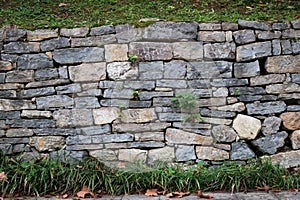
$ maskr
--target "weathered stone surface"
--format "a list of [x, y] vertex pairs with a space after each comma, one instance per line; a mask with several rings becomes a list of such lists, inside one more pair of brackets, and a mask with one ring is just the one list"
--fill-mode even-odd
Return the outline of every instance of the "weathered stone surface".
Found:
[[116, 32], [115, 27], [111, 25], [108, 25], [104, 26], [91, 28], [90, 35], [102, 35], [111, 34]]
[[53, 67], [53, 61], [45, 54], [39, 53], [41, 54], [25, 54], [18, 57], [17, 64], [18, 68], [23, 70], [26, 69], [26, 70], [31, 69], [40, 69], [49, 68]]
[[299, 130], [300, 128], [300, 112], [287, 112], [282, 114], [281, 113], [280, 117], [282, 120], [283, 121], [283, 125], [286, 129], [291, 130]]
[[156, 161], [161, 162], [159, 161], [170, 162], [174, 161], [175, 158], [174, 147], [172, 147], [166, 146], [166, 147], [150, 150], [149, 149], [148, 156], [148, 162], [149, 164], [153, 164]]
[[253, 62], [245, 63], [235, 63], [234, 66], [234, 75], [236, 78], [251, 77], [256, 76], [260, 74], [260, 68], [258, 60]]
[[[131, 99], [133, 98], [133, 94], [131, 93], [133, 93], [132, 89], [120, 89], [116, 88], [118, 89], [106, 89], [104, 92], [103, 97], [108, 98], [112, 98], [127, 99]], [[146, 99], [142, 99], [140, 100], [144, 100]]]
[[135, 133], [135, 141], [141, 141], [139, 142], [150, 141], [162, 141], [160, 142], [164, 141], [164, 132], [143, 132], [139, 133]]
[[287, 30], [283, 30], [282, 33], [282, 38], [286, 39], [293, 38], [299, 38], [300, 36], [300, 30], [290, 29], [285, 29]]
[[291, 44], [289, 40], [281, 40], [282, 55], [283, 54], [292, 54], [292, 48]]
[[241, 114], [238, 114], [236, 118], [235, 118], [233, 122], [233, 126], [232, 126], [235, 130], [240, 138], [240, 139], [244, 139], [248, 140], [255, 139], [257, 135], [261, 128], [261, 124], [260, 120], [256, 119], [256, 118]]
[[128, 45], [126, 44], [109, 44], [104, 46], [105, 52], [105, 58], [106, 62], [121, 61], [127, 61], [128, 59]]
[[210, 42], [225, 42], [225, 32], [221, 31], [200, 31], [198, 32], [198, 36], [197, 40], [199, 41]]
[[220, 125], [218, 126], [214, 126], [212, 129], [212, 137], [218, 142], [232, 142], [236, 140], [237, 135], [235, 131], [231, 128], [228, 126], [224, 125]]
[[189, 62], [187, 66], [187, 77], [188, 79], [207, 78], [231, 78], [232, 76], [232, 64], [231, 62], [221, 61], [214, 61], [216, 62], [208, 61], [205, 61], [201, 62]]
[[201, 42], [177, 42], [173, 43], [173, 54], [174, 58], [178, 59], [191, 60], [202, 60], [203, 58], [203, 43]]
[[32, 82], [34, 79], [33, 80], [34, 72], [33, 70], [24, 70], [22, 71], [11, 71], [6, 73], [6, 82], [9, 83], [23, 83]]
[[210, 145], [213, 143], [213, 139], [212, 137], [204, 136], [197, 134], [181, 130], [180, 129], [168, 128], [166, 131], [166, 139], [167, 143], [174, 144], [197, 144], [206, 145]]
[[139, 78], [142, 80], [150, 80], [154, 79], [155, 80], [159, 79], [163, 77], [163, 62], [159, 61], [155, 62], [143, 62], [139, 64]]
[[125, 123], [141, 123], [150, 122], [156, 120], [157, 118], [154, 108], [146, 108], [144, 109], [127, 109], [122, 111], [122, 114], [121, 121]]
[[212, 110], [204, 108], [200, 110], [201, 117], [202, 116], [214, 117], [225, 118], [229, 118], [237, 116], [235, 112], [226, 111], [214, 110], [212, 108]]
[[74, 101], [71, 97], [64, 95], [54, 95], [52, 96], [42, 97], [36, 98], [36, 104], [38, 109], [59, 108], [66, 108], [70, 107], [74, 105]]
[[69, 64], [85, 62], [99, 62], [104, 61], [104, 50], [103, 48], [95, 47], [87, 47], [85, 48], [77, 48], [61, 49], [55, 50], [53, 53], [53, 58], [57, 63], [64, 64]]
[[224, 87], [220, 87], [222, 88], [218, 88], [214, 91], [213, 92], [213, 97], [227, 97], [229, 92], [228, 93], [228, 89]]
[[42, 128], [40, 129], [33, 129], [33, 133], [38, 136], [70, 136], [74, 135], [79, 134], [79, 131], [74, 128]]
[[199, 23], [198, 28], [199, 26], [199, 30], [203, 31], [204, 30], [211, 30], [209, 31], [217, 30], [221, 30], [221, 24], [217, 23]]
[[21, 117], [28, 118], [50, 118], [52, 117], [52, 113], [50, 111], [46, 111], [32, 110], [22, 110]]
[[26, 100], [14, 100], [0, 99], [0, 110], [3, 111], [19, 110], [28, 109], [36, 109], [36, 105], [31, 102], [32, 101]]
[[294, 29], [300, 29], [300, 20], [295, 20], [291, 21], [291, 23]]
[[236, 103], [229, 105], [217, 107], [214, 109], [225, 111], [240, 112], [244, 111], [246, 108], [244, 103], [242, 102], [238, 102], [240, 103]]
[[73, 94], [79, 92], [81, 92], [81, 87], [79, 83], [74, 83], [70, 84], [61, 86], [58, 86], [54, 89], [56, 89], [58, 95], [65, 94]]
[[[23, 29], [14, 28], [10, 28], [5, 30], [5, 34], [2, 35], [1, 39], [3, 39], [3, 40], [8, 42], [15, 41], [16, 41], [20, 39], [25, 37], [27, 32], [27, 31]], [[0, 32], [2, 32], [1, 30]]]
[[138, 68], [130, 63], [131, 62], [115, 62], [107, 64], [107, 73], [109, 78], [115, 80], [136, 79], [138, 75]]
[[29, 143], [31, 146], [35, 147], [38, 151], [42, 152], [43, 151], [51, 151], [63, 148], [63, 147], [65, 143], [65, 138], [61, 136], [45, 136], [41, 137], [31, 137]]
[[83, 135], [79, 135], [67, 137], [66, 143], [67, 145], [82, 144], [97, 144], [108, 143], [112, 143], [119, 142], [117, 143], [124, 142], [133, 142], [134, 138], [135, 137], [131, 134], [125, 133], [121, 134], [109, 134], [95, 135], [89, 136]]
[[241, 31], [237, 31], [233, 33], [233, 37], [234, 37], [236, 43], [239, 44], [244, 44], [254, 42], [256, 39], [256, 37], [253, 30], [239, 30]]
[[264, 22], [251, 21], [243, 20], [238, 20], [238, 25], [244, 28], [249, 28], [261, 30], [271, 30], [271, 25]]
[[272, 40], [272, 53], [275, 57], [275, 54], [277, 56], [281, 54], [281, 47], [280, 40], [276, 39], [274, 40]]
[[0, 71], [9, 71], [13, 69], [14, 67], [12, 63], [8, 61], [4, 61], [0, 60]]
[[286, 84], [277, 84], [267, 85], [266, 88], [266, 92], [269, 93], [278, 94], [287, 93], [300, 92], [300, 85], [295, 83], [288, 83]]
[[300, 149], [300, 130], [297, 130], [293, 132], [290, 136], [290, 138], [293, 150], [294, 149]]
[[225, 87], [238, 86], [243, 86], [248, 85], [248, 79], [241, 79], [232, 78], [228, 79], [213, 79], [210, 84], [212, 85], [210, 86], [217, 87], [223, 87], [227, 86]]
[[175, 154], [176, 161], [184, 161], [195, 160], [196, 158], [195, 154], [195, 150], [194, 146], [180, 145], [176, 145]]
[[269, 75], [265, 75], [253, 77], [250, 78], [250, 84], [251, 86], [264, 85], [268, 85], [273, 83], [277, 83], [284, 82], [286, 78], [284, 74], [267, 74]]
[[57, 69], [49, 68], [51, 69], [46, 69], [36, 70], [34, 75], [34, 79], [38, 81], [42, 81], [47, 80], [55, 79], [59, 78], [59, 75]]
[[88, 155], [86, 151], [75, 151], [69, 150], [71, 151], [65, 150], [60, 150], [56, 151], [50, 152], [50, 159], [52, 160], [56, 160], [64, 162], [73, 164], [77, 164], [78, 162], [83, 160]]
[[76, 97], [78, 98], [74, 98], [75, 108], [99, 108], [100, 106], [98, 99], [95, 97]]
[[24, 42], [11, 42], [9, 43], [4, 45], [4, 52], [7, 53], [11, 53], [9, 54], [16, 53], [30, 53], [39, 52], [40, 48], [40, 43], [34, 42], [22, 43]]
[[217, 106], [221, 106], [226, 105], [226, 98], [222, 97], [220, 98], [215, 98], [203, 99], [199, 99], [198, 102], [198, 106], [201, 107], [206, 107]]
[[279, 31], [273, 31], [275, 32], [267, 31], [255, 31], [258, 39], [261, 40], [267, 40], [280, 38], [281, 34], [281, 32]]
[[225, 160], [229, 159], [229, 154], [228, 152], [217, 148], [204, 146], [196, 146], [196, 150], [197, 158], [203, 160], [209, 160], [216, 161]]
[[102, 125], [98, 126], [94, 126], [84, 127], [80, 128], [81, 133], [84, 135], [98, 135], [106, 133], [110, 133], [111, 131], [111, 127], [108, 125]]
[[136, 90], [144, 89], [149, 90], [151, 90], [155, 88], [155, 82], [153, 81], [124, 81], [123, 84], [124, 88], [128, 88]]
[[272, 28], [275, 30], [284, 30], [289, 28], [289, 24], [285, 22], [281, 22], [277, 23], [273, 23]]
[[60, 109], [62, 110], [54, 111], [53, 114], [53, 119], [56, 121], [56, 125], [60, 128], [76, 127], [85, 126], [89, 126], [93, 124], [93, 119], [91, 110], [87, 109], [74, 109], [70, 110], [64, 109]]
[[195, 39], [196, 38], [197, 30], [197, 23], [174, 22], [157, 22], [145, 28], [145, 32], [143, 36], [145, 39], [166, 40], [191, 39]]
[[277, 149], [283, 146], [284, 146], [285, 142], [284, 141], [288, 136], [287, 132], [283, 131], [271, 135], [265, 136], [267, 137], [262, 137], [256, 140], [252, 141], [252, 144], [258, 147], [258, 148], [261, 152], [271, 154], [275, 154], [277, 151]]
[[120, 149], [118, 159], [122, 161], [135, 162], [137, 161], [146, 162], [147, 155], [147, 151], [138, 149]]
[[270, 156], [271, 159], [274, 164], [278, 164], [282, 167], [286, 168], [297, 167], [300, 165], [300, 150], [295, 150], [297, 151], [293, 151], [280, 153]]
[[290, 105], [287, 107], [287, 111], [300, 111], [300, 105]]
[[286, 110], [286, 106], [285, 102], [281, 101], [276, 101], [274, 102], [270, 102], [262, 103], [256, 102], [252, 104], [246, 104], [247, 110], [248, 115], [265, 115], [277, 113], [281, 113]]
[[116, 42], [116, 38], [115, 35], [104, 35], [102, 36], [94, 36], [82, 38], [71, 38], [71, 47], [91, 47], [96, 46], [100, 47], [104, 45], [114, 43]]
[[6, 133], [6, 137], [29, 137], [33, 135], [33, 131], [30, 129], [24, 128], [20, 129], [16, 129], [10, 128], [12, 129], [8, 129]]
[[100, 150], [95, 150], [89, 151], [89, 155], [101, 161], [109, 161], [118, 160], [118, 151], [109, 149], [102, 149]]
[[300, 42], [291, 42], [292, 48], [292, 50], [293, 54], [299, 54], [300, 52]]
[[173, 60], [173, 61], [165, 63], [164, 66], [164, 78], [168, 78], [177, 79], [185, 78], [186, 72], [186, 65], [187, 63], [183, 61], [179, 60]]
[[54, 121], [50, 119], [17, 119], [13, 120], [8, 120], [5, 122], [11, 126], [9, 127], [16, 128], [53, 128], [55, 125]]
[[[0, 82], [2, 85], [5, 81], [5, 73], [0, 73]], [[0, 63], [0, 65], [1, 65], [1, 64]]]
[[16, 98], [17, 96], [17, 95], [16, 91], [12, 90], [7, 90], [3, 91], [0, 91], [0, 96], [3, 98], [7, 98], [5, 99], [10, 98]]
[[223, 22], [222, 23], [222, 30], [238, 30], [238, 24], [237, 23]]
[[128, 143], [128, 148], [157, 148], [164, 147], [165, 145], [165, 143], [163, 142], [149, 141], [145, 141], [147, 142], [138, 142]]
[[27, 40], [30, 41], [41, 41], [45, 39], [53, 38], [58, 36], [58, 29], [52, 30], [46, 29], [42, 29], [44, 30], [27, 31]]
[[45, 88], [40, 88], [34, 89], [22, 90], [19, 94], [20, 97], [25, 98], [35, 97], [51, 95], [55, 94], [56, 91], [55, 91], [54, 87], [47, 87]]
[[60, 34], [61, 36], [70, 37], [84, 37], [88, 34], [89, 30], [89, 28], [85, 27], [81, 27], [79, 28], [73, 28], [71, 29], [63, 28], [60, 30]]
[[99, 62], [101, 63], [85, 63], [75, 66], [69, 66], [69, 75], [71, 80], [75, 82], [79, 82], [94, 81], [104, 80], [106, 77], [106, 68], [105, 63]]
[[246, 143], [236, 142], [237, 143], [232, 143], [231, 147], [232, 147], [231, 153], [230, 154], [230, 158], [233, 160], [247, 160], [255, 157], [255, 154], [249, 147]]
[[0, 119], [16, 119], [20, 118], [20, 111], [2, 111], [1, 109], [0, 114]]
[[100, 124], [107, 124], [112, 122], [118, 118], [120, 114], [120, 109], [115, 107], [101, 107], [103, 108], [95, 109], [93, 111], [93, 115], [95, 122], [95, 124], [99, 125]]
[[205, 44], [204, 47], [204, 58], [213, 59], [235, 59], [236, 47], [237, 46], [233, 43], [225, 42], [226, 43], [221, 43]]
[[173, 57], [172, 44], [170, 43], [163, 43], [153, 42], [133, 42], [129, 44], [129, 55], [135, 55], [142, 59], [147, 61], [162, 60], [171, 60]]
[[282, 121], [281, 118], [273, 116], [271, 117], [269, 117], [265, 119], [262, 125], [262, 133], [265, 135], [270, 135], [278, 132], [279, 129]]
[[300, 55], [294, 55], [296, 56], [289, 55], [285, 55], [287, 56], [280, 56], [268, 57], [266, 63], [265, 68], [267, 72], [272, 73], [300, 73]]
[[70, 47], [70, 40], [68, 38], [60, 37], [58, 38], [56, 38], [48, 40], [41, 42], [40, 49], [41, 47], [41, 51], [50, 51], [56, 49], [68, 47]]
[[265, 41], [267, 42], [259, 42], [251, 44], [248, 44], [240, 46], [237, 47], [236, 57], [237, 61], [246, 61], [253, 60], [259, 58], [261, 58], [272, 55], [271, 50], [272, 50], [270, 41]]
[[[119, 44], [120, 43], [128, 43], [136, 41], [139, 41], [143, 39], [144, 29], [140, 28], [136, 28], [125, 26], [120, 25], [116, 27], [116, 33], [117, 31], [116, 38]], [[120, 28], [117, 27], [124, 27], [119, 29], [123, 30], [117, 30]], [[130, 24], [129, 26], [131, 26]]]
[[156, 82], [156, 86], [162, 88], [187, 88], [187, 84], [185, 80], [157, 80]]
[[137, 124], [119, 124], [117, 123], [113, 124], [113, 131], [116, 132], [126, 132], [137, 133], [153, 131], [162, 131], [166, 129], [167, 127], [171, 126], [171, 123], [167, 123], [155, 122], [155, 123]]

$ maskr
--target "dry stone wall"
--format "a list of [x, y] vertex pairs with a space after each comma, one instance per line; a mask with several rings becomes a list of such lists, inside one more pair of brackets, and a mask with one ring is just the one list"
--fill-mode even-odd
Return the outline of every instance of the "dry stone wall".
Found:
[[[300, 160], [300, 20], [289, 23], [267, 23], [241, 20], [237, 23], [204, 23], [158, 22], [143, 28], [136, 28], [131, 25], [106, 26], [91, 28], [81, 28], [27, 31], [29, 30], [5, 28], [1, 29], [0, 92], [0, 148], [8, 155], [19, 155], [26, 159], [42, 156], [64, 159], [70, 161], [79, 160], [89, 155], [108, 163], [121, 165], [138, 160], [150, 164], [156, 161], [195, 163], [201, 161], [210, 164], [219, 164], [227, 160], [244, 161], [266, 155], [286, 167], [299, 166]], [[179, 95], [187, 97], [192, 103], [192, 108], [185, 107]]]

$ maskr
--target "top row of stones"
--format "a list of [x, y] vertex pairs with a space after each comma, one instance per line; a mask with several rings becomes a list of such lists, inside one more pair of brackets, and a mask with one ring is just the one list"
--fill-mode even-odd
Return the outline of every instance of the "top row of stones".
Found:
[[[192, 39], [196, 33], [197, 35], [197, 31], [215, 31], [219, 30], [228, 31], [232, 31], [242, 29], [250, 29], [268, 31], [277, 30], [277, 31], [289, 29], [300, 29], [300, 20], [296, 20], [289, 22], [284, 22], [269, 24], [271, 23], [243, 20], [239, 20], [238, 23], [223, 22], [221, 23], [199, 23], [193, 22], [189, 23], [185, 22], [157, 22], [146, 27], [145, 29], [146, 38], [151, 39], [159, 39], [159, 34], [163, 33], [168, 34], [173, 31], [178, 32], [185, 36], [190, 36], [183, 38]], [[128, 31], [134, 29], [134, 26], [129, 24], [122, 25], [116, 25], [118, 26], [108, 25], [99, 27], [95, 27], [90, 29], [86, 27], [68, 29], [66, 28], [50, 30], [46, 29], [31, 31], [21, 29], [13, 28], [6, 28], [0, 29], [0, 40], [9, 42], [12, 41], [16, 41], [26, 37], [27, 41], [39, 41], [60, 36], [69, 37], [76, 37], [97, 36], [112, 34], [116, 34]], [[178, 37], [174, 39], [181, 39], [179, 34]]]

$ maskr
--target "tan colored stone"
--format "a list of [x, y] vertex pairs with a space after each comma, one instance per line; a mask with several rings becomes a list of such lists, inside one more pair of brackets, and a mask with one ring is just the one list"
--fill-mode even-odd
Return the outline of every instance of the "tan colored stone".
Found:
[[286, 56], [282, 56], [268, 57], [267, 60], [265, 68], [266, 68], [267, 72], [272, 73], [300, 73], [300, 55], [293, 56], [291, 55], [284, 55]]
[[196, 152], [197, 158], [203, 160], [207, 160], [216, 161], [225, 160], [229, 159], [229, 152], [217, 148], [204, 146], [196, 146]]
[[113, 131], [116, 132], [129, 132], [134, 133], [154, 131], [162, 131], [166, 128], [172, 125], [170, 124], [172, 123], [164, 123], [156, 122], [156, 123], [138, 124], [121, 123], [121, 124], [118, 123], [114, 123], [113, 126]]
[[0, 60], [0, 71], [8, 71], [13, 69], [14, 67], [11, 62], [5, 61]]
[[70, 66], [69, 69], [70, 79], [75, 82], [85, 82], [90, 81], [88, 82], [95, 81], [104, 80], [106, 77], [106, 66], [104, 62], [99, 62], [101, 63], [85, 63], [75, 66]]
[[173, 43], [174, 58], [188, 60], [199, 60], [203, 59], [203, 46], [202, 42], [175, 42], [177, 43]]
[[155, 161], [172, 162], [175, 160], [175, 152], [174, 147], [172, 147], [166, 146], [166, 147], [155, 149], [149, 150], [148, 157], [148, 162], [149, 164], [153, 164]]
[[266, 86], [266, 92], [269, 93], [274, 94], [291, 93], [296, 92], [300, 92], [300, 85], [299, 85], [295, 83], [290, 83], [286, 84], [275, 84]]
[[146, 150], [134, 149], [120, 149], [119, 152], [119, 157], [118, 157], [120, 161], [124, 161], [133, 162], [139, 161], [146, 162], [147, 155], [147, 151]]
[[225, 111], [240, 112], [244, 111], [246, 108], [244, 103], [240, 102], [238, 103], [237, 103], [229, 105], [222, 106], [214, 108], [215, 109]]
[[19, 110], [26, 109], [36, 109], [36, 105], [31, 102], [33, 101], [27, 100], [16, 100], [0, 99], [0, 110], [3, 111]]
[[202, 117], [203, 122], [212, 124], [216, 124], [229, 125], [233, 122], [231, 121], [233, 120], [229, 119], [213, 118], [211, 117]]
[[45, 29], [44, 30], [28, 31], [27, 32], [27, 40], [30, 41], [40, 41], [46, 39], [57, 37], [58, 37], [58, 29], [53, 30], [49, 30]]
[[23, 84], [13, 83], [8, 83], [4, 84], [0, 84], [0, 90], [6, 90], [15, 89], [15, 90], [24, 88], [24, 85]]
[[283, 126], [289, 130], [296, 130], [300, 129], [300, 112], [288, 112], [281, 114], [280, 117], [281, 118], [283, 122]]
[[44, 136], [42, 137], [31, 137], [29, 143], [30, 145], [34, 147], [39, 151], [51, 151], [63, 148], [66, 142], [64, 137], [60, 136]]
[[233, 123], [233, 127], [236, 131], [240, 138], [240, 139], [244, 139], [248, 140], [255, 139], [257, 135], [261, 128], [261, 121], [258, 119], [246, 115], [238, 114], [236, 118], [234, 119]]
[[[296, 167], [300, 166], [300, 150], [295, 150], [297, 151], [292, 151], [280, 153], [270, 156], [271, 160], [273, 164], [279, 164], [280, 166], [285, 168]], [[268, 158], [270, 157], [265, 157]]]
[[121, 61], [127, 61], [128, 59], [128, 45], [126, 44], [109, 44], [104, 46], [105, 50], [105, 56], [106, 62]]
[[112, 122], [117, 119], [120, 115], [120, 109], [115, 107], [101, 107], [103, 108], [95, 109], [94, 108], [93, 113], [95, 124], [99, 125], [100, 124], [107, 124]]
[[89, 151], [90, 156], [91, 156], [101, 161], [109, 161], [118, 160], [118, 155], [116, 150], [106, 149], [102, 149], [100, 150], [95, 150]]
[[167, 143], [176, 144], [194, 144], [209, 145], [213, 144], [213, 138], [209, 136], [205, 136], [194, 133], [189, 132], [178, 129], [170, 128], [169, 127], [166, 131], [166, 139]]
[[292, 148], [295, 149], [300, 149], [300, 130], [298, 130], [294, 131], [290, 136], [290, 139], [292, 144]]
[[139, 123], [150, 122], [156, 120], [157, 118], [154, 108], [146, 108], [144, 109], [131, 109], [123, 110], [122, 113], [121, 121], [125, 123]]
[[68, 127], [72, 127], [89, 126], [93, 125], [93, 122], [91, 110], [87, 109], [71, 109], [73, 110], [66, 109], [62, 109], [60, 110], [54, 111], [53, 115], [53, 119], [56, 121], [56, 125], [59, 127], [63, 128]]
[[140, 133], [136, 133], [135, 136], [135, 141], [142, 141], [140, 142], [145, 141], [164, 141], [164, 132], [142, 132]]
[[6, 133], [6, 137], [25, 137], [32, 136], [33, 134], [33, 130], [25, 128], [26, 129], [19, 129], [21, 128], [15, 129], [11, 128], [9, 129], [8, 129]]
[[46, 111], [30, 110], [23, 110], [21, 114], [21, 117], [30, 118], [50, 118], [52, 117], [52, 113], [50, 111]]

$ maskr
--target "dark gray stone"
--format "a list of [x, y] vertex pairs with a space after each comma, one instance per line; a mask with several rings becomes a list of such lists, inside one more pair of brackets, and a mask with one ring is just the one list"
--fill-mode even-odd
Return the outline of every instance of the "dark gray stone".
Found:
[[66, 79], [70, 78], [69, 77], [68, 72], [68, 67], [67, 66], [63, 66], [63, 67], [58, 68], [59, 78]]
[[283, 54], [292, 54], [292, 46], [289, 40], [281, 40], [282, 55]]
[[233, 36], [236, 43], [239, 44], [244, 44], [253, 42], [257, 39], [256, 38], [255, 34], [253, 30], [239, 30], [241, 31], [237, 31], [233, 32]]
[[8, 120], [7, 123], [11, 125], [9, 126], [12, 128], [54, 128], [55, 126], [55, 122], [53, 120], [47, 119], [17, 119], [15, 120]]
[[0, 119], [16, 119], [20, 118], [20, 111], [0, 111]]
[[75, 107], [76, 108], [99, 108], [100, 106], [98, 99], [95, 97], [76, 97], [75, 99], [74, 97]]
[[24, 83], [33, 82], [34, 80], [33, 76], [34, 74], [33, 70], [25, 70], [21, 71], [21, 70], [19, 71], [11, 71], [6, 73], [6, 82], [9, 83]]
[[128, 106], [130, 108], [150, 108], [152, 105], [152, 101], [138, 101], [130, 100]]
[[272, 40], [272, 54], [275, 55], [280, 55], [281, 53], [281, 47], [280, 40], [275, 39], [277, 40]]
[[60, 30], [60, 34], [61, 36], [72, 37], [83, 37], [87, 36], [88, 32], [89, 32], [89, 28], [87, 27], [81, 27], [77, 28], [70, 28], [72, 29], [63, 28]]
[[9, 43], [4, 45], [4, 53], [10, 53], [8, 54], [16, 53], [14, 54], [21, 53], [30, 53], [39, 52], [40, 48], [39, 45], [40, 47], [39, 43], [33, 43], [15, 42], [11, 42]]
[[26, 149], [26, 148], [25, 144], [17, 144], [13, 146], [13, 153], [21, 153], [25, 151]]
[[291, 76], [292, 78], [292, 82], [300, 84], [300, 74], [293, 74]]
[[239, 142], [235, 142], [234, 144], [233, 142], [231, 146], [232, 148], [230, 155], [230, 158], [233, 160], [247, 160], [255, 157], [255, 154], [249, 147], [246, 143]]
[[60, 37], [59, 38], [49, 39], [51, 40], [42, 41], [40, 47], [42, 52], [43, 51], [52, 51], [52, 50], [61, 48], [70, 47], [70, 40], [68, 38]]
[[265, 119], [262, 125], [262, 129], [261, 130], [264, 135], [270, 135], [276, 133], [277, 133], [280, 128], [281, 122], [282, 122], [281, 118], [273, 116], [271, 117], [269, 117]]
[[238, 24], [237, 23], [223, 22], [222, 23], [222, 30], [228, 31], [231, 30], [238, 30]]
[[64, 64], [69, 64], [85, 62], [99, 62], [104, 61], [104, 49], [99, 47], [87, 47], [85, 48], [75, 48], [54, 50], [53, 54], [53, 58], [57, 63]]
[[270, 56], [272, 52], [271, 43], [270, 41], [265, 41], [267, 42], [260, 42], [248, 44], [240, 46], [237, 47], [237, 53], [236, 58], [238, 62], [241, 61], [248, 61], [269, 56]]
[[261, 40], [266, 40], [277, 39], [281, 37], [281, 32], [279, 31], [272, 32], [270, 31], [255, 31], [258, 39]]
[[275, 30], [284, 30], [289, 28], [289, 24], [285, 22], [280, 22], [282, 23], [273, 23], [272, 28]]
[[116, 33], [115, 27], [112, 25], [108, 25], [104, 26], [91, 28], [90, 35], [94, 36], [95, 35], [104, 35]]
[[7, 30], [6, 28], [4, 35], [3, 33], [3, 38], [0, 38], [7, 42], [16, 41], [20, 39], [25, 37], [27, 32], [26, 30], [14, 28], [8, 28]]
[[5, 81], [5, 73], [0, 73], [0, 83], [4, 83]]
[[104, 45], [114, 43], [116, 42], [116, 38], [115, 35], [104, 35], [102, 36], [94, 36], [82, 38], [71, 38], [71, 47], [91, 47], [98, 46], [100, 47]]
[[228, 126], [224, 125], [220, 125], [218, 126], [214, 126], [212, 129], [212, 137], [213, 137], [215, 141], [220, 142], [232, 142], [236, 140], [237, 134], [233, 129]]
[[165, 143], [163, 142], [149, 141], [145, 141], [147, 142], [138, 142], [128, 143], [128, 147], [131, 148], [160, 148], [165, 146]]
[[251, 115], [257, 115], [255, 114], [261, 115], [265, 115], [277, 113], [281, 113], [286, 110], [286, 106], [285, 102], [281, 101], [276, 101], [274, 102], [258, 103], [248, 104], [246, 105], [247, 111], [248, 114]]
[[76, 129], [72, 128], [67, 129], [59, 128], [43, 128], [41, 129], [33, 129], [33, 133], [38, 136], [70, 136], [78, 134], [80, 132]]
[[139, 63], [139, 74], [140, 72], [139, 78], [142, 80], [154, 80], [161, 79], [163, 76], [163, 62], [159, 61], [155, 62], [145, 62]]
[[187, 78], [189, 79], [208, 78], [231, 78], [232, 76], [232, 64], [231, 62], [221, 61], [214, 61], [216, 62], [210, 61], [205, 61], [201, 62], [190, 62], [187, 67]]
[[226, 43], [221, 43], [205, 44], [204, 47], [204, 58], [211, 59], [220, 59], [231, 60], [235, 59], [236, 50], [236, 46], [235, 43], [224, 42]]
[[155, 81], [124, 81], [123, 83], [123, 87], [126, 88], [132, 89], [135, 90], [139, 90], [143, 89], [147, 90], [151, 90], [155, 88]]
[[0, 94], [1, 98], [16, 98], [17, 96], [16, 91], [12, 90], [0, 90]]
[[245, 63], [235, 63], [234, 66], [234, 76], [237, 78], [241, 78], [245, 77], [246, 78], [255, 76], [260, 75], [260, 68], [258, 60], [253, 62]]
[[13, 62], [17, 62], [18, 56], [19, 55], [11, 54], [6, 54], [2, 53], [0, 54], [1, 60], [6, 61]]
[[45, 54], [26, 54], [18, 57], [17, 64], [18, 69], [23, 69], [21, 70], [28, 69], [40, 69], [49, 68], [53, 67], [53, 61]]
[[0, 138], [0, 144], [21, 144], [19, 143], [28, 144], [29, 142], [29, 138], [25, 137], [21, 137], [23, 138]]
[[54, 96], [42, 97], [36, 98], [36, 102], [38, 110], [39, 109], [57, 108], [66, 108], [71, 107], [74, 105], [74, 101], [71, 97], [64, 95], [52, 95]]
[[266, 94], [266, 92], [263, 87], [232, 87], [228, 90], [230, 91], [230, 95], [253, 95], [262, 94]]
[[[106, 98], [111, 98], [128, 99], [132, 99], [133, 97], [133, 93], [132, 89], [106, 89], [104, 92], [103, 97]], [[143, 93], [145, 93], [144, 91]]]
[[243, 102], [247, 102], [262, 101], [275, 101], [279, 98], [275, 95], [240, 95], [237, 97], [239, 101]]
[[187, 83], [189, 88], [202, 89], [206, 89], [211, 87], [210, 84], [211, 84], [209, 80], [191, 80], [187, 81]]
[[171, 99], [172, 98], [167, 98], [157, 97], [159, 98], [154, 98], [153, 101], [153, 106], [157, 107], [158, 106], [162, 106], [160, 107], [167, 106], [169, 107], [172, 106], [173, 103]]
[[242, 20], [238, 20], [238, 25], [243, 28], [248, 28], [262, 30], [271, 30], [271, 25], [263, 22], [252, 21]]
[[211, 83], [211, 86], [218, 87], [224, 87], [241, 86], [248, 85], [248, 79], [236, 79], [233, 78], [229, 79], [213, 79]]
[[57, 92], [57, 94], [67, 94], [81, 92], [81, 87], [79, 83], [72, 83], [74, 84], [70, 84], [62, 86], [58, 86], [55, 88]]
[[189, 114], [181, 113], [158, 113], [158, 117], [161, 122], [178, 122], [183, 121], [184, 117]]
[[23, 90], [19, 93], [20, 97], [25, 98], [37, 97], [41, 96], [54, 95], [56, 91], [55, 91], [54, 87], [47, 87], [45, 88], [41, 88], [33, 89]]
[[300, 42], [295, 42], [293, 41], [291, 42], [292, 46], [292, 50], [293, 54], [299, 54], [300, 52]]
[[[8, 155], [11, 154], [12, 154], [12, 152], [13, 146], [11, 144], [0, 144], [0, 150], [2, 150], [4, 154]], [[1, 140], [0, 142], [1, 143]]]
[[300, 105], [290, 105], [287, 107], [287, 111], [300, 111]]
[[190, 39], [196, 39], [197, 35], [197, 31], [198, 25], [197, 23], [174, 22], [159, 22], [152, 24], [145, 28], [145, 32], [143, 36], [145, 39], [166, 40]]
[[299, 20], [295, 20], [291, 21], [292, 27], [295, 29], [300, 29], [300, 20], [298, 19]]
[[34, 75], [34, 79], [38, 81], [42, 81], [47, 80], [55, 79], [59, 78], [59, 75], [57, 69], [50, 68], [52, 69], [48, 69], [36, 70]]
[[186, 72], [186, 67], [187, 63], [181, 60], [173, 60], [170, 62], [168, 62], [164, 64], [164, 78], [181, 79], [185, 78]]
[[156, 87], [167, 88], [187, 88], [187, 84], [185, 80], [157, 80], [156, 83]]
[[236, 113], [234, 112], [226, 111], [212, 110], [205, 108], [201, 109], [200, 112], [201, 116], [215, 117], [226, 118], [232, 118], [236, 116]]
[[93, 135], [97, 135], [102, 134], [109, 133], [111, 132], [111, 128], [109, 124], [105, 124], [107, 125], [93, 126], [80, 128], [82, 135], [89, 135], [89, 136]]
[[256, 146], [259, 150], [263, 152], [263, 153], [274, 154], [277, 152], [277, 149], [283, 146], [284, 146], [285, 142], [284, 141], [288, 136], [287, 132], [283, 131], [275, 134], [269, 135], [265, 137], [260, 138], [256, 140], [252, 141], [252, 144]]
[[58, 150], [60, 151], [56, 151], [50, 152], [50, 159], [53, 160], [65, 162], [73, 164], [78, 162], [84, 159], [84, 157], [88, 156], [88, 153], [84, 151], [74, 151], [62, 150]]
[[184, 161], [195, 160], [196, 158], [196, 156], [194, 146], [180, 145], [176, 145], [175, 153], [175, 157], [177, 161]]

